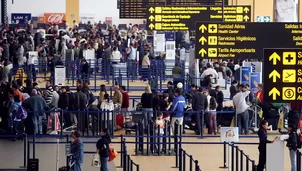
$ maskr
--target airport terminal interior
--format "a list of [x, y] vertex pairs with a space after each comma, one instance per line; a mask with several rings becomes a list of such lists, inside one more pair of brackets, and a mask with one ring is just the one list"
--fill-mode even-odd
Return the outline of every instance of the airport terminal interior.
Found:
[[176, 171], [301, 171], [302, 88], [301, 84], [302, 80], [302, 23], [302, 3], [298, 0], [117, 0], [110, 1], [99, 0], [0, 0], [0, 171]]

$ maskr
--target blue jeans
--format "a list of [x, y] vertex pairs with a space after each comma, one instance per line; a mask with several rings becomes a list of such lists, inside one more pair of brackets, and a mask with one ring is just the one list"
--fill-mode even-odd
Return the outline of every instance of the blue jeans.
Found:
[[290, 150], [290, 155], [291, 167], [291, 171], [297, 171], [297, 151], [294, 150]]
[[242, 134], [242, 126], [244, 130], [246, 135], [249, 134], [249, 125], [248, 127], [249, 119], [249, 115], [248, 110], [246, 110], [242, 113], [237, 114], [237, 125], [239, 130], [239, 134]]
[[109, 157], [105, 157], [107, 158], [100, 158], [101, 162], [101, 166], [100, 171], [109, 171], [108, 167], [108, 163]]
[[144, 128], [147, 129], [147, 127], [149, 123], [149, 122], [153, 116], [153, 109], [151, 108], [143, 108], [142, 111], [143, 111], [144, 123]]
[[81, 162], [75, 161], [73, 167], [73, 171], [82, 171], [81, 166], [83, 164], [79, 163]]

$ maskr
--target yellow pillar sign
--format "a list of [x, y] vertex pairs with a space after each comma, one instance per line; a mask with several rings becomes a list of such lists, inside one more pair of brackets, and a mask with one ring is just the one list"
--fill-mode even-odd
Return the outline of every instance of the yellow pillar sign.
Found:
[[273, 61], [273, 65], [277, 65], [277, 61], [280, 61], [281, 59], [281, 57], [275, 52], [269, 57], [269, 61]]
[[296, 88], [294, 87], [283, 87], [282, 90], [282, 100], [296, 100]]
[[282, 62], [283, 60], [283, 65], [296, 65], [296, 52], [283, 52], [283, 58]]
[[269, 96], [272, 96], [272, 99], [275, 100], [277, 99], [277, 96], [280, 96], [280, 91], [274, 87], [273, 89], [269, 91]]

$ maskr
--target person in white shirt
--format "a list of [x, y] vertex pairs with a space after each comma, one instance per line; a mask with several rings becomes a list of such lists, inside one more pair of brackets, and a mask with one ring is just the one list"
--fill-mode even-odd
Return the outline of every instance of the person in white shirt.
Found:
[[112, 130], [113, 128], [111, 127], [113, 127], [112, 123], [113, 115], [114, 106], [113, 101], [109, 99], [109, 95], [107, 94], [104, 95], [104, 100], [101, 104], [100, 108], [102, 112], [102, 124], [106, 127], [104, 128], [109, 128], [107, 129]]
[[122, 56], [120, 52], [117, 47], [113, 47], [113, 50], [112, 55], [110, 60], [112, 61], [110, 62], [116, 63], [120, 63]]
[[244, 84], [240, 85], [240, 89], [241, 91], [236, 94], [233, 98], [233, 103], [235, 107], [236, 111], [237, 119], [237, 124], [239, 131], [240, 135], [242, 132], [242, 127], [244, 128], [246, 136], [249, 132], [249, 128], [248, 125], [249, 119], [249, 115], [248, 110], [249, 106], [247, 105], [246, 98], [250, 93], [250, 92]]
[[218, 79], [219, 77], [217, 71], [214, 69], [213, 68], [211, 64], [209, 63], [207, 63], [207, 69], [202, 73], [200, 77], [202, 78], [200, 79], [203, 79], [207, 76], [211, 74], [213, 77], [214, 78]]

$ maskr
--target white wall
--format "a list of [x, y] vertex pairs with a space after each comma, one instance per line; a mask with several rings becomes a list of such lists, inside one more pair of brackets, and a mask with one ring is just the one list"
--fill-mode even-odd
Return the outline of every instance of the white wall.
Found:
[[50, 0], [52, 1], [46, 0], [14, 0], [14, 4], [13, 5], [11, 0], [8, 0], [8, 17], [9, 23], [11, 20], [11, 13], [31, 13], [33, 17], [34, 16], [43, 16], [45, 12], [46, 13], [65, 13], [66, 9], [66, 1], [64, 0]]
[[105, 17], [112, 17], [112, 23], [117, 25], [120, 24], [130, 24], [128, 23], [137, 24], [142, 24], [143, 22], [143, 20], [139, 19], [119, 19], [119, 9], [117, 9], [117, 0], [80, 0], [80, 14], [95, 14], [95, 17], [97, 21], [105, 21]]

